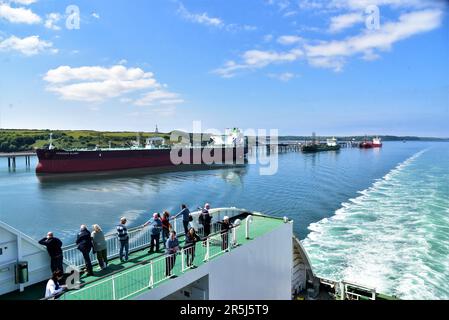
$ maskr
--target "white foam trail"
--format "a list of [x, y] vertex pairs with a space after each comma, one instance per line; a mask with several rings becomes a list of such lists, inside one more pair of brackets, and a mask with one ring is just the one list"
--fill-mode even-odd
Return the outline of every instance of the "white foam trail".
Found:
[[447, 191], [447, 164], [440, 165], [440, 171], [432, 173], [436, 167], [433, 163], [424, 167], [414, 164], [428, 149], [416, 153], [398, 165], [381, 179], [374, 182], [371, 187], [360, 192], [360, 196], [342, 204], [342, 208], [338, 209], [332, 217], [309, 225], [310, 234], [303, 242], [310, 256], [316, 273], [324, 277], [336, 280], [347, 280], [377, 288], [380, 292], [397, 295], [402, 298], [420, 299], [437, 298], [449, 298], [449, 237], [448, 232], [449, 218], [447, 214], [449, 207], [449, 198], [447, 194], [437, 195], [440, 189]]

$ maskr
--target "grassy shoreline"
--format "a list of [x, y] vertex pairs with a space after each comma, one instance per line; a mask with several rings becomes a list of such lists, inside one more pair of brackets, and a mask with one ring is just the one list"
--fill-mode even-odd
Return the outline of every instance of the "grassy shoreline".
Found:
[[[169, 143], [171, 133], [140, 132], [118, 131], [73, 130], [23, 129], [0, 129], [0, 152], [5, 153], [9, 152], [32, 151], [39, 148], [44, 148], [48, 147], [50, 133], [53, 133], [53, 144], [55, 147], [68, 149], [85, 148], [89, 149], [97, 147], [103, 148], [112, 147], [127, 147], [131, 146], [132, 141], [136, 141], [138, 135], [143, 143], [146, 138], [155, 137], [160, 137], [165, 138]], [[441, 138], [410, 136], [403, 136], [381, 135], [382, 141], [439, 141], [444, 142], [449, 141], [449, 138]], [[311, 136], [280, 136], [279, 141], [293, 140], [294, 141], [301, 141], [310, 140]], [[354, 139], [361, 142], [366, 136], [336, 136], [337, 139], [347, 141]], [[327, 138], [325, 135], [319, 138]]]

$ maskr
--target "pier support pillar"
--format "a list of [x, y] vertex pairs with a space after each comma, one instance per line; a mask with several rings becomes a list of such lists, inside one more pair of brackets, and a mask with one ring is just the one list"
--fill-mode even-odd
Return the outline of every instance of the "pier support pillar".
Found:
[[11, 166], [11, 159], [12, 158], [8, 157], [8, 168], [12, 167]]

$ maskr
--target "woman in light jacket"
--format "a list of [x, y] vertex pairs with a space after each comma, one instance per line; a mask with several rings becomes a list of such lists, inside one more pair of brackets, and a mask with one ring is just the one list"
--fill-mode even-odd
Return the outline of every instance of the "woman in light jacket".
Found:
[[93, 224], [93, 231], [91, 235], [92, 239], [94, 253], [96, 252], [99, 265], [102, 270], [106, 268], [108, 264], [107, 253], [107, 246], [106, 242], [105, 237], [102, 230], [99, 225], [95, 224], [94, 226]]

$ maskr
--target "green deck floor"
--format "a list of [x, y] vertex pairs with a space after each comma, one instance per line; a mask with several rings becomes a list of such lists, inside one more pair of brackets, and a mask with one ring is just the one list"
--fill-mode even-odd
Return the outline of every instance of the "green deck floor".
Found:
[[[60, 299], [67, 300], [95, 300], [130, 299], [144, 292], [164, 283], [171, 280], [165, 277], [165, 257], [157, 258], [150, 256], [144, 250], [133, 254], [128, 262], [124, 264], [116, 261], [111, 262], [111, 268], [116, 269], [121, 268], [141, 262], [153, 260], [154, 280], [154, 284], [152, 288], [149, 287], [150, 273], [150, 264], [140, 265], [134, 267], [123, 272], [114, 273], [114, 283], [111, 275], [99, 281], [89, 283], [79, 290], [71, 291], [63, 295]], [[237, 230], [237, 241], [240, 246], [275, 229], [284, 222], [280, 219], [276, 219], [267, 217], [253, 216], [253, 222], [250, 228], [250, 239], [246, 239], [245, 234], [245, 228], [243, 223]], [[221, 243], [220, 236], [211, 239], [210, 252], [210, 259], [214, 259], [226, 253], [221, 251]], [[196, 245], [195, 258], [193, 264], [198, 267], [207, 262], [203, 260], [207, 249], [199, 241]], [[172, 274], [178, 276], [182, 276], [182, 259], [181, 255], [177, 255]], [[91, 277], [87, 277], [82, 281], [89, 281]], [[181, 247], [184, 243], [180, 243]]]

